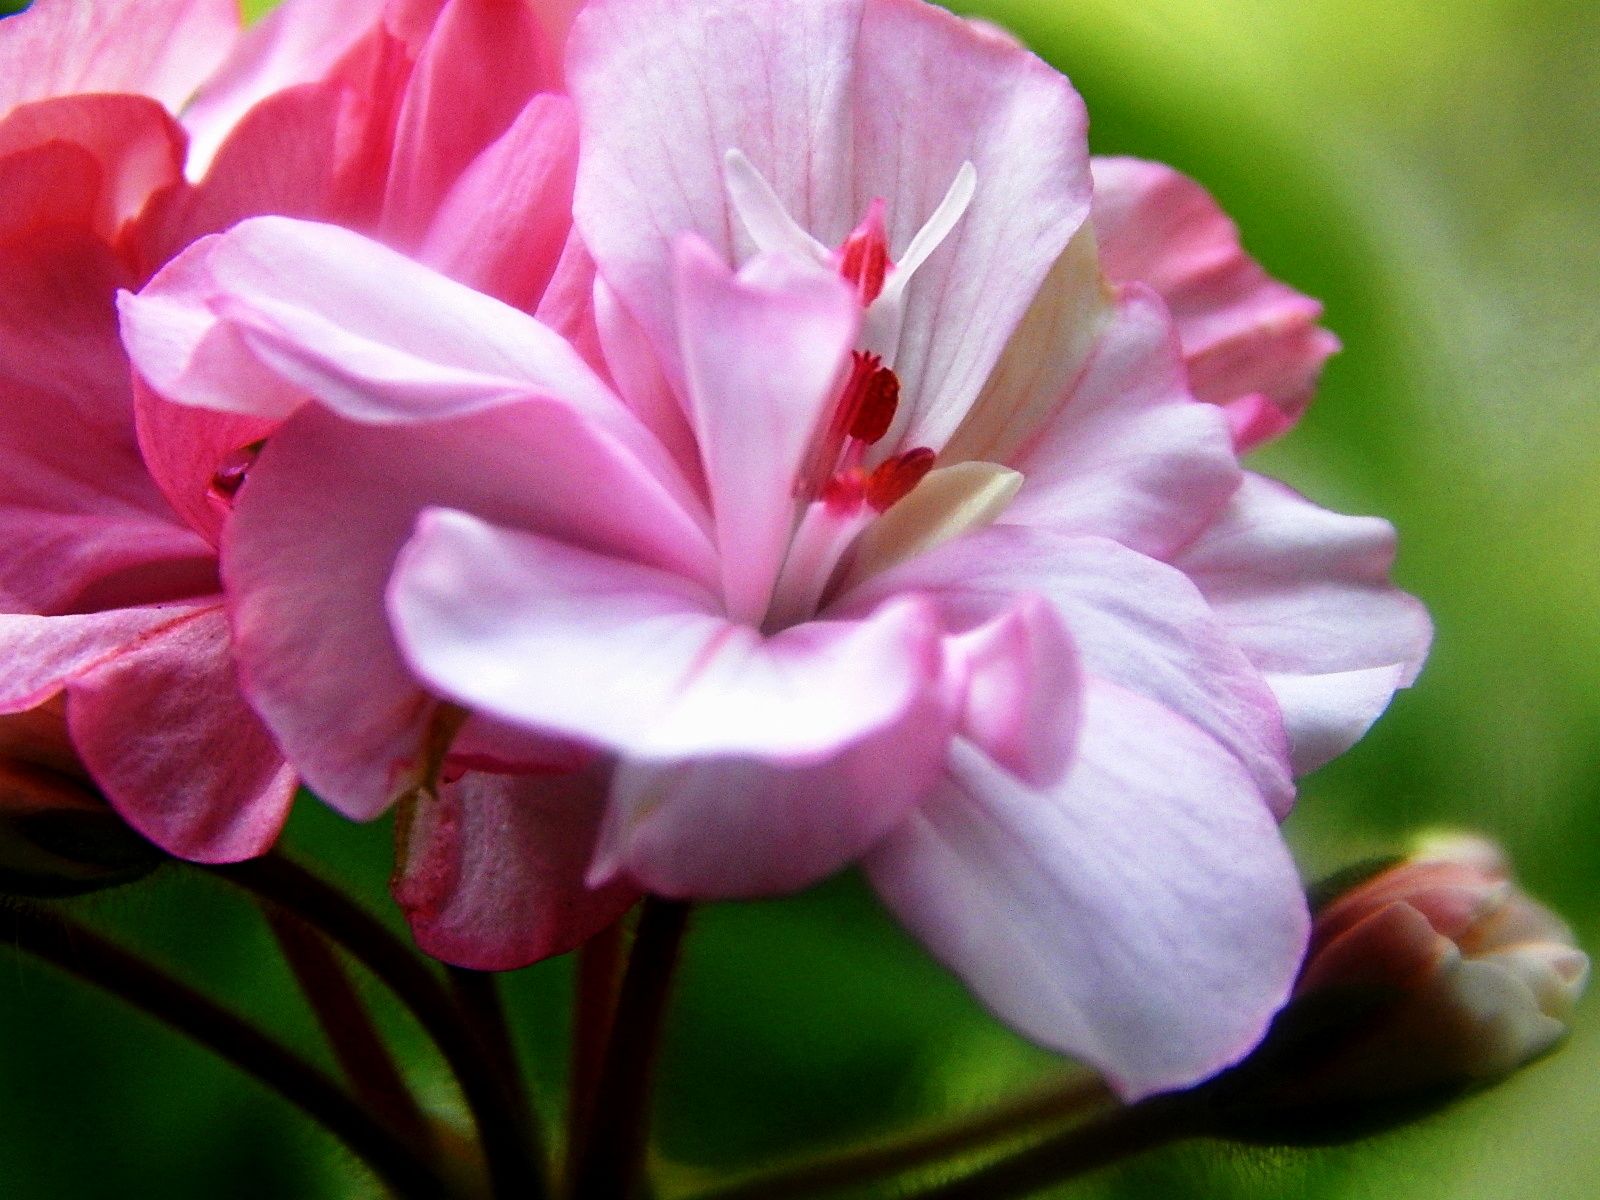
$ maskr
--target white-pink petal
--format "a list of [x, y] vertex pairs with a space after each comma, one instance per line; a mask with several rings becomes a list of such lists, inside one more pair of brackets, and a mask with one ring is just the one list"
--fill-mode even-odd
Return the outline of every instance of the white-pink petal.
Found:
[[736, 276], [704, 242], [690, 236], [678, 247], [678, 324], [692, 420], [710, 492], [721, 561], [726, 612], [732, 620], [758, 625], [767, 611], [796, 521], [796, 486], [806, 456], [840, 386], [858, 325], [859, 307], [851, 287], [835, 273], [774, 255], [755, 258]]
[[1347, 516], [1319, 508], [1280, 483], [1250, 474], [1216, 523], [1172, 561], [1196, 582], [1232, 637], [1268, 679], [1282, 706], [1298, 774], [1311, 770], [1352, 746], [1384, 709], [1397, 688], [1409, 686], [1422, 666], [1431, 640], [1431, 624], [1422, 604], [1390, 583], [1388, 574], [1394, 558], [1395, 530], [1380, 518]]
[[936, 626], [926, 606], [911, 603], [887, 606], [868, 620], [796, 626], [769, 638], [722, 615], [714, 593], [682, 576], [610, 557], [528, 532], [497, 528], [465, 513], [436, 510], [425, 514], [396, 569], [388, 599], [397, 638], [416, 672], [446, 696], [502, 719], [590, 741], [625, 755], [659, 760], [745, 754], [793, 764], [816, 762], [896, 720], [938, 684], [940, 664]]
[[1078, 752], [1067, 779], [1050, 789], [1031, 789], [966, 742], [954, 743], [949, 784], [867, 857], [866, 870], [892, 910], [1005, 1021], [1032, 1039], [1090, 1062], [1128, 1100], [1196, 1083], [1238, 1060], [1253, 1047], [1293, 984], [1309, 923], [1298, 877], [1265, 803], [1232, 754], [1161, 706], [1102, 681], [1089, 682]]
[[1053, 413], [1011, 463], [1025, 475], [1025, 484], [1006, 512], [1005, 520], [1070, 534], [1106, 536], [1144, 554], [1163, 558], [1191, 540], [1234, 493], [1240, 476], [1226, 419], [1216, 407], [1195, 403], [1189, 393], [1170, 319], [1160, 298], [1140, 284], [1125, 286], [1083, 369]]
[[272, 417], [284, 415], [289, 394], [282, 383], [257, 401], [249, 384], [267, 369], [352, 419], [378, 423], [440, 419], [533, 397], [554, 395], [578, 407], [611, 415], [622, 408], [567, 343], [526, 314], [448, 278], [380, 244], [338, 226], [264, 216], [244, 222], [226, 234], [199, 244], [158, 275], [139, 296], [122, 296], [125, 341], [135, 364], [158, 391], [177, 402]]
[[789, 765], [751, 756], [702, 757], [671, 764], [626, 759], [618, 766], [591, 880], [622, 873], [657, 894], [699, 898], [743, 898], [797, 892], [855, 861], [930, 794], [944, 769], [951, 733], [951, 713], [930, 688], [894, 720], [818, 763]]
[[1235, 756], [1275, 812], [1286, 813], [1294, 798], [1288, 743], [1274, 693], [1190, 580], [1173, 567], [1102, 538], [1071, 538], [1023, 526], [995, 525], [951, 542], [860, 586], [838, 602], [837, 611], [847, 614], [881, 603], [885, 596], [903, 592], [923, 593], [936, 602], [948, 627], [970, 630], [1010, 606], [1018, 593], [1033, 593], [1048, 601], [1077, 649], [1084, 671], [1143, 695], [1199, 729]]

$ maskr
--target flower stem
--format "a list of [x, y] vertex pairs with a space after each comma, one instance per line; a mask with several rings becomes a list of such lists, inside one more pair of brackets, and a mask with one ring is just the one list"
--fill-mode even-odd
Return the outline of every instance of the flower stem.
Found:
[[595, 1093], [604, 1063], [607, 1036], [612, 1024], [623, 960], [623, 924], [620, 919], [591, 937], [578, 951], [576, 987], [571, 1044], [568, 1113], [566, 1181], [569, 1192], [575, 1180], [580, 1148], [586, 1143], [594, 1109]]
[[389, 987], [412, 1012], [439, 1049], [455, 1075], [476, 1124], [496, 1200], [541, 1200], [548, 1194], [535, 1132], [520, 1127], [496, 1069], [442, 981], [407, 944], [343, 893], [276, 851], [263, 857], [238, 863], [201, 866], [207, 871], [295, 913], [339, 945]]
[[835, 1193], [1018, 1139], [1034, 1132], [1042, 1125], [1053, 1124], [1109, 1102], [1112, 1097], [1098, 1077], [1084, 1077], [1010, 1100], [978, 1114], [762, 1173], [698, 1194], [695, 1200], [798, 1200]]
[[[519, 1055], [507, 1021], [495, 973], [446, 965], [446, 971], [459, 1005], [474, 1035], [498, 1072], [503, 1090], [519, 1129], [526, 1134], [536, 1128]], [[536, 1160], [539, 1152], [536, 1142], [530, 1140], [525, 1152]]]
[[334, 1081], [267, 1034], [180, 981], [72, 920], [15, 900], [0, 908], [0, 938], [123, 1000], [194, 1040], [287, 1098], [350, 1147], [400, 1200], [447, 1200], [451, 1192], [430, 1163], [354, 1101]]
[[373, 1023], [366, 1008], [333, 950], [319, 933], [295, 915], [271, 903], [261, 903], [270, 928], [309, 1005], [315, 1013], [338, 1063], [360, 1100], [402, 1138], [426, 1154], [434, 1151], [432, 1130]]
[[1130, 1107], [1118, 1108], [975, 1169], [965, 1175], [923, 1189], [903, 1193], [903, 1200], [1016, 1200], [1114, 1162], [1201, 1133], [1194, 1108], [1184, 1093], [1153, 1097]]
[[647, 1147], [651, 1084], [671, 983], [690, 912], [689, 903], [648, 896], [643, 903], [595, 1094], [592, 1122], [580, 1149], [572, 1190], [573, 1200], [635, 1200], [640, 1189]]

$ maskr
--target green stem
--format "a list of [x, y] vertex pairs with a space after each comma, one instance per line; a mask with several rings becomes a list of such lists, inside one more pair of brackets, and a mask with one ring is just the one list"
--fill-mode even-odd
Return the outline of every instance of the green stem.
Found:
[[0, 908], [0, 938], [83, 980], [97, 986], [201, 1044], [285, 1097], [330, 1131], [359, 1156], [400, 1200], [447, 1200], [451, 1193], [431, 1164], [353, 1100], [334, 1081], [262, 1031], [180, 981], [74, 921], [15, 900]]
[[263, 857], [234, 864], [201, 866], [207, 871], [297, 914], [352, 955], [395, 993], [429, 1034], [455, 1075], [478, 1130], [496, 1200], [542, 1200], [548, 1193], [539, 1152], [529, 1150], [537, 1135], [521, 1127], [501, 1085], [499, 1072], [465, 1022], [461, 1009], [441, 980], [407, 944], [343, 893], [276, 851]]
[[1183, 1093], [1154, 1097], [1129, 1107], [1118, 1108], [955, 1178], [924, 1189], [903, 1193], [903, 1200], [1017, 1200], [1122, 1159], [1199, 1134], [1194, 1107]]
[[262, 908], [270, 928], [348, 1081], [367, 1108], [385, 1121], [395, 1133], [426, 1154], [433, 1151], [431, 1128], [371, 1019], [369, 1013], [331, 947], [318, 932], [295, 915], [275, 905], [263, 902]]
[[696, 1195], [696, 1200], [798, 1200], [840, 1192], [1011, 1141], [1110, 1101], [1112, 1097], [1098, 1078], [1087, 1077], [1010, 1100], [974, 1116], [965, 1117], [881, 1141], [753, 1175]]
[[635, 1200], [640, 1189], [647, 1148], [651, 1085], [671, 983], [690, 912], [689, 903], [648, 897], [643, 903], [596, 1090], [592, 1121], [579, 1153], [572, 1189], [573, 1200]]

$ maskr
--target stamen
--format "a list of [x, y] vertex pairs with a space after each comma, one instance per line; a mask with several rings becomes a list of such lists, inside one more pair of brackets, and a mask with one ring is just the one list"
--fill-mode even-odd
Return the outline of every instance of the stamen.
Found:
[[731, 204], [751, 238], [761, 253], [781, 252], [824, 265], [831, 263], [832, 256], [828, 249], [803, 229], [788, 212], [782, 202], [752, 163], [737, 149], [730, 149], [725, 156], [724, 181]]
[[866, 501], [875, 511], [882, 513], [911, 493], [934, 466], [936, 455], [932, 448], [918, 447], [884, 461], [869, 475], [866, 486]]
[[890, 264], [884, 216], [887, 202], [881, 197], [872, 202], [865, 217], [840, 249], [838, 256], [839, 272], [848, 280], [856, 285], [863, 307], [869, 306], [881, 293]]
[[975, 194], [977, 180], [976, 171], [971, 162], [965, 162], [935, 211], [914, 237], [897, 264], [885, 291], [896, 296], [904, 289], [906, 282], [948, 236], [969, 207]]
[[[850, 437], [868, 445], [874, 444], [882, 438], [892, 423], [898, 407], [900, 384], [898, 377], [891, 369], [875, 364], [865, 375], [855, 402], [855, 410], [849, 430]], [[865, 357], [874, 364], [879, 361], [871, 355]]]

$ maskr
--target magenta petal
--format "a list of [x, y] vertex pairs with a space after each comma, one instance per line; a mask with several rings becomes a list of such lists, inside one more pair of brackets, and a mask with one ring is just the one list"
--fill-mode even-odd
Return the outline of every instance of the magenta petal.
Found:
[[213, 546], [219, 544], [222, 526], [229, 508], [228, 498], [215, 490], [219, 470], [225, 466], [244, 470], [249, 464], [250, 448], [263, 441], [277, 426], [277, 422], [251, 416], [176, 405], [158, 395], [137, 375], [133, 380], [136, 424], [144, 464], [172, 507], [192, 529], [201, 532]]
[[1004, 1020], [1035, 1041], [1081, 1058], [1103, 1073], [1126, 1101], [1192, 1084], [1235, 1062], [1253, 1047], [1293, 985], [1309, 924], [1300, 883], [1270, 812], [1232, 754], [1162, 707], [1110, 684], [1090, 681], [1076, 761], [1064, 782], [1046, 790], [1031, 789], [965, 742], [954, 743], [949, 783], [867, 857], [867, 872], [891, 909]]
[[421, 949], [451, 964], [478, 970], [511, 970], [572, 949], [622, 916], [637, 897], [637, 890], [624, 880], [589, 889], [584, 880], [603, 809], [606, 781], [601, 771], [511, 777], [472, 772], [444, 788], [438, 799], [421, 799], [405, 825], [394, 891]]
[[109, 242], [116, 240], [127, 222], [140, 215], [153, 195], [180, 182], [184, 150], [183, 132], [156, 102], [139, 96], [89, 94], [64, 96], [21, 105], [0, 121], [0, 155], [8, 155], [55, 141], [81, 147], [91, 154], [101, 173], [98, 201], [92, 223], [96, 233]]
[[275, 94], [324, 79], [347, 52], [379, 23], [386, 0], [286, 0], [245, 32], [222, 68], [208, 80], [182, 115], [191, 136], [189, 174], [193, 179], [205, 175], [218, 149], [252, 108]]
[[534, 92], [549, 88], [558, 76], [558, 54], [533, 4], [500, 0], [447, 0], [416, 63], [402, 101], [395, 132], [381, 225], [385, 239], [408, 249], [421, 239], [446, 192], [476, 155], [507, 130]]
[[[201, 237], [227, 229], [243, 219], [262, 213], [326, 221], [337, 216], [340, 197], [338, 149], [346, 97], [339, 81], [297, 86], [266, 98], [249, 110], [230, 132], [204, 177], [176, 199], [156, 235], [152, 269]], [[195, 174], [191, 152], [190, 173]]]
[[1159, 291], [1176, 320], [1191, 385], [1197, 398], [1225, 406], [1244, 400], [1271, 406], [1278, 419], [1239, 420], [1239, 450], [1245, 451], [1294, 425], [1308, 404], [1323, 363], [1340, 345], [1334, 336], [1317, 325], [1322, 305], [1271, 278], [1241, 248], [1236, 227], [1201, 186], [1165, 165], [1128, 158], [1096, 158], [1092, 164], [1095, 188], [1093, 219], [1106, 275], [1116, 282], [1139, 280]]
[[0, 113], [21, 102], [74, 93], [133, 93], [151, 96], [176, 112], [230, 52], [240, 24], [235, 0], [139, 0], [138, 4], [112, 0], [36, 0], [27, 11], [0, 22]]
[[531, 99], [508, 130], [470, 164], [439, 204], [416, 257], [442, 273], [518, 309], [532, 311], [546, 290], [571, 230], [570, 207], [577, 152], [575, 119], [569, 99], [541, 94]]
[[298, 783], [267, 731], [241, 698], [230, 653], [227, 624], [220, 604], [131, 644], [68, 683], [68, 716], [74, 743], [97, 785], [130, 824], [174, 855], [202, 862], [231, 862], [259, 855], [272, 847], [286, 819]]
[[937, 629], [924, 605], [890, 604], [862, 622], [812, 622], [768, 637], [722, 616], [714, 593], [681, 576], [593, 552], [531, 533], [499, 528], [461, 512], [434, 510], [423, 516], [395, 571], [388, 604], [397, 638], [417, 672], [446, 696], [506, 720], [588, 741], [624, 754], [656, 759], [745, 754], [791, 763], [815, 762], [896, 721], [939, 681]]
[[1235, 640], [1266, 677], [1282, 706], [1297, 774], [1312, 770], [1351, 747], [1386, 707], [1394, 690], [1412, 683], [1428, 651], [1432, 628], [1423, 605], [1388, 582], [1388, 572], [1394, 558], [1394, 530], [1381, 519], [1344, 516], [1319, 508], [1285, 486], [1259, 476], [1249, 475], [1217, 523], [1173, 561], [1195, 581]]
[[757, 624], [766, 612], [796, 521], [795, 485], [812, 442], [839, 387], [858, 324], [859, 306], [851, 288], [833, 272], [775, 256], [757, 258], [736, 276], [699, 239], [687, 238], [678, 247], [678, 322], [692, 418], [710, 490], [723, 571], [723, 592], [729, 618]]
[[788, 893], [805, 888], [849, 864], [903, 820], [934, 788], [944, 767], [951, 731], [950, 713], [930, 690], [886, 727], [872, 732], [821, 763], [793, 766], [752, 757], [719, 757], [664, 764], [626, 760], [618, 766], [607, 819], [591, 878], [605, 879], [620, 871], [655, 893], [686, 898], [739, 898]]
[[1195, 404], [1188, 391], [1170, 320], [1160, 299], [1141, 285], [1128, 285], [1089, 357], [1089, 361], [1053, 416], [1013, 464], [1027, 479], [1004, 519], [1067, 533], [1108, 537], [1153, 557], [1165, 557], [1191, 540], [1232, 495], [1240, 476], [1227, 423], [1215, 406]]

